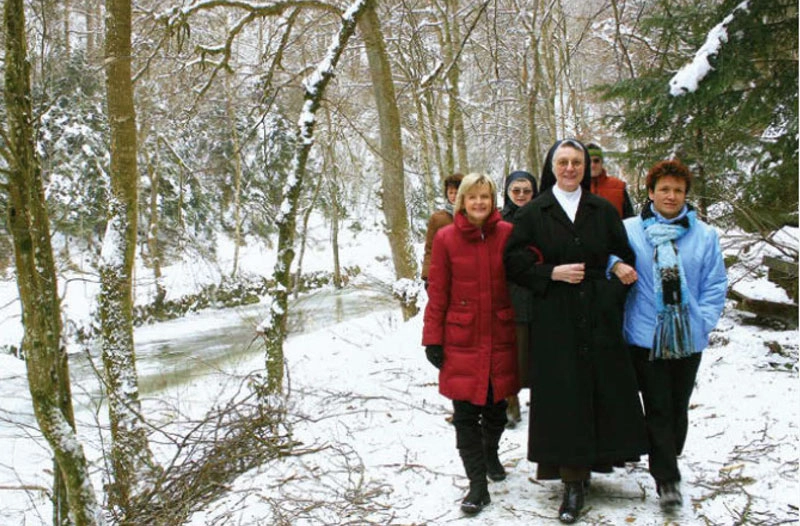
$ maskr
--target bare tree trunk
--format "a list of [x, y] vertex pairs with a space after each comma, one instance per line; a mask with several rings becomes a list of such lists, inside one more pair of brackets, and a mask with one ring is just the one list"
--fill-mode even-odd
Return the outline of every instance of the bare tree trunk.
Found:
[[337, 174], [335, 170], [331, 186], [332, 202], [331, 225], [331, 241], [333, 257], [333, 281], [335, 289], [341, 289], [343, 284], [340, 262], [339, 245], [339, 231], [341, 199]]
[[546, 128], [549, 136], [547, 140], [548, 143], [558, 138], [555, 103], [557, 75], [556, 54], [552, 40], [553, 35], [551, 14], [546, 14], [543, 19], [540, 32], [540, 46], [537, 52], [542, 54], [544, 60], [536, 74], [539, 83], [540, 103], [544, 102], [544, 111], [540, 113], [544, 118]]
[[413, 97], [415, 108], [417, 114], [418, 132], [420, 143], [420, 152], [422, 163], [423, 178], [425, 201], [428, 215], [432, 214], [435, 209], [435, 201], [438, 194], [436, 189], [438, 185], [434, 182], [433, 173], [433, 164], [431, 161], [430, 150], [425, 123], [425, 118], [419, 85], [416, 85], [413, 90]]
[[447, 15], [445, 24], [446, 32], [446, 44], [448, 49], [445, 53], [450, 65], [447, 77], [447, 89], [449, 101], [448, 128], [452, 130], [452, 135], [455, 151], [455, 157], [457, 162], [455, 171], [469, 173], [469, 167], [463, 116], [460, 103], [460, 68], [456, 56], [457, 48], [461, 43], [461, 37], [459, 27], [460, 18], [458, 14], [458, 0], [446, 0], [447, 8]]
[[303, 263], [307, 242], [308, 224], [312, 213], [317, 201], [324, 177], [318, 177], [310, 202], [303, 214], [299, 254], [296, 269], [294, 281], [294, 297], [297, 298], [299, 294], [302, 272]]
[[[437, 172], [440, 177], [439, 182], [443, 181], [446, 177], [452, 173], [447, 171], [447, 167], [444, 155], [441, 149], [441, 144], [438, 130], [439, 124], [437, 117], [436, 106], [431, 88], [426, 86], [424, 97], [424, 104], [428, 121], [428, 127], [430, 130], [434, 157], [437, 167]], [[438, 195], [441, 190], [437, 190], [437, 197]]]
[[71, 48], [70, 35], [71, 31], [70, 24], [70, 8], [71, 0], [63, 0], [64, 20], [64, 43], [65, 55], [68, 59], [71, 54]]
[[[340, 289], [343, 284], [340, 262], [339, 244], [340, 212], [344, 206], [342, 202], [342, 186], [340, 183], [340, 177], [339, 164], [332, 138], [325, 144], [323, 154], [323, 174], [331, 174], [326, 177], [328, 184], [328, 194], [330, 206], [331, 234], [330, 238], [333, 258], [333, 284], [336, 289]], [[330, 112], [326, 111], [328, 124], [331, 124]], [[331, 136], [336, 135], [333, 132]]]
[[159, 312], [163, 307], [163, 303], [166, 296], [166, 290], [164, 286], [161, 265], [161, 250], [158, 239], [160, 220], [158, 201], [160, 186], [160, 140], [157, 138], [156, 143], [155, 160], [149, 164], [147, 171], [150, 182], [149, 219], [149, 223], [147, 231], [147, 249], [154, 277], [156, 290], [156, 296], [154, 299], [154, 303]]
[[243, 243], [241, 232], [241, 182], [242, 176], [241, 161], [240, 142], [236, 124], [236, 117], [232, 97], [231, 78], [232, 74], [229, 73], [226, 77], [226, 92], [227, 112], [233, 149], [234, 167], [234, 248], [233, 265], [231, 276], [235, 277], [237, 273], [240, 247]]
[[523, 65], [523, 84], [526, 89], [525, 93], [526, 95], [525, 106], [527, 110], [528, 143], [526, 151], [526, 157], [529, 170], [533, 173], [540, 167], [541, 143], [539, 139], [538, 118], [537, 110], [538, 106], [538, 97], [539, 93], [538, 86], [539, 55], [537, 51], [536, 40], [532, 35], [531, 42], [531, 49], [533, 60], [533, 78], [531, 78], [527, 66], [527, 59]]
[[636, 74], [625, 40], [622, 36], [621, 29], [622, 24], [621, 19], [621, 15], [618, 3], [618, 0], [611, 0], [610, 3], [614, 14], [615, 26], [615, 47], [618, 62], [621, 59], [624, 63], [628, 71], [630, 78], [635, 78]]
[[111, 436], [111, 466], [113, 478], [109, 488], [109, 501], [119, 522], [123, 523], [136, 513], [131, 503], [148, 478], [153, 462], [141, 413], [133, 336], [133, 309], [132, 286], [137, 233], [138, 198], [137, 193], [137, 147], [136, 124], [131, 73], [131, 0], [106, 0], [106, 56], [105, 60], [108, 113], [111, 133], [111, 143], [109, 219], [104, 241], [100, 268], [101, 290], [99, 299], [100, 337], [109, 405]]
[[695, 146], [697, 151], [696, 166], [696, 181], [697, 189], [695, 193], [698, 197], [698, 215], [703, 219], [707, 218], [707, 212], [710, 200], [709, 195], [709, 187], [707, 174], [705, 170], [705, 144], [704, 133], [702, 129], [698, 129], [695, 133]]
[[382, 202], [388, 236], [392, 253], [396, 278], [414, 279], [417, 270], [409, 238], [409, 224], [406, 210], [405, 185], [400, 117], [396, 100], [390, 65], [377, 14], [371, 4], [359, 22], [365, 44], [377, 109], [381, 139], [382, 177]]
[[90, 480], [83, 448], [76, 437], [67, 356], [61, 342], [61, 316], [48, 216], [39, 161], [36, 152], [34, 138], [30, 70], [27, 54], [24, 8], [23, 0], [5, 0], [4, 10], [5, 55], [4, 60], [4, 96], [7, 113], [7, 143], [4, 152], [8, 165], [8, 221], [13, 243], [19, 293], [22, 306], [24, 332], [22, 348], [26, 358], [27, 375], [36, 421], [55, 456], [53, 518], [54, 524], [94, 525], [103, 522]]
[[96, 0], [87, 0], [85, 7], [85, 21], [87, 33], [86, 42], [86, 55], [88, 63], [94, 63], [95, 56], [95, 50], [97, 46], [98, 37], [99, 25], [97, 21], [98, 17]]
[[272, 302], [269, 319], [262, 328], [266, 339], [266, 360], [267, 380], [264, 388], [267, 396], [282, 393], [284, 367], [283, 344], [286, 337], [286, 322], [288, 315], [288, 298], [291, 287], [290, 269], [294, 259], [294, 247], [297, 212], [300, 191], [304, 183], [307, 161], [313, 142], [313, 134], [316, 123], [316, 114], [321, 104], [325, 91], [344, 50], [360, 19], [367, 10], [372, 8], [373, 0], [356, 0], [348, 10], [335, 41], [331, 44], [325, 57], [305, 84], [304, 105], [298, 124], [297, 145], [292, 164], [293, 169], [288, 178], [283, 190], [284, 200], [276, 221], [279, 234], [277, 259], [273, 274], [275, 286], [272, 292]]

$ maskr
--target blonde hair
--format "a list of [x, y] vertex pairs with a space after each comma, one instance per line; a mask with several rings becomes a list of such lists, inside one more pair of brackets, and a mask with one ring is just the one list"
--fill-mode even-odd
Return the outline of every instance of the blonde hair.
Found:
[[454, 205], [454, 215], [463, 211], [464, 205], [464, 196], [476, 186], [481, 185], [488, 185], [492, 199], [492, 208], [496, 208], [497, 202], [497, 186], [493, 179], [486, 174], [476, 173], [471, 173], [464, 177], [460, 184]]

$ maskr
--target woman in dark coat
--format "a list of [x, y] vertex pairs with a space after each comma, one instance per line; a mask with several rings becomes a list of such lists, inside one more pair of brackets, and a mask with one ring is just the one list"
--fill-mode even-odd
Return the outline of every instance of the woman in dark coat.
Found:
[[[528, 387], [527, 373], [528, 363], [528, 349], [530, 340], [531, 294], [529, 290], [514, 283], [509, 283], [508, 286], [515, 314], [517, 345], [520, 382], [522, 388]], [[501, 213], [504, 220], [511, 223], [517, 211], [538, 195], [538, 184], [533, 175], [526, 171], [514, 171], [507, 176], [504, 187], [504, 203]], [[519, 397], [515, 394], [506, 398], [508, 405], [507, 412], [507, 428], [514, 428], [521, 420]]]
[[591, 470], [601, 467], [608, 472], [612, 465], [646, 453], [646, 432], [632, 364], [622, 338], [622, 316], [627, 286], [635, 280], [634, 255], [628, 243], [624, 227], [613, 205], [589, 192], [590, 176], [589, 157], [584, 146], [576, 140], [558, 141], [548, 153], [541, 177], [541, 194], [532, 204], [519, 210], [514, 219], [514, 229], [507, 245], [504, 259], [508, 278], [532, 291], [532, 329], [537, 341], [530, 348], [531, 419], [529, 429], [528, 459], [539, 463], [537, 478], [560, 478], [565, 484], [559, 519], [565, 523], [575, 522], [583, 505], [584, 493]]
[[427, 359], [439, 369], [439, 392], [453, 401], [456, 444], [470, 482], [469, 494], [462, 500], [461, 509], [468, 514], [476, 514], [490, 501], [486, 477], [499, 482], [507, 477], [498, 457], [498, 445], [506, 423], [506, 397], [518, 393], [519, 385], [514, 326], [514, 314], [508, 292], [502, 254], [513, 226], [502, 220], [496, 208], [496, 184], [485, 174], [470, 174], [462, 180], [455, 203], [454, 223], [441, 229], [435, 236], [429, 274], [428, 303], [425, 309], [422, 344], [426, 346]]

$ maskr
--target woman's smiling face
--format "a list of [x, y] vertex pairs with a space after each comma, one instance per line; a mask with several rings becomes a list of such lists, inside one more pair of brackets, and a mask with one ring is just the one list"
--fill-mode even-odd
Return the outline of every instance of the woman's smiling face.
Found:
[[493, 200], [490, 186], [486, 184], [477, 184], [464, 194], [464, 208], [467, 219], [473, 224], [478, 226], [482, 225], [492, 212], [493, 204]]
[[533, 188], [531, 182], [525, 178], [521, 178], [512, 182], [509, 186], [507, 194], [514, 204], [521, 207], [531, 201], [533, 196]]
[[566, 192], [573, 192], [579, 187], [584, 175], [584, 171], [585, 157], [583, 152], [568, 144], [563, 144], [557, 149], [553, 159], [553, 169], [557, 182], [557, 186], [562, 190]]

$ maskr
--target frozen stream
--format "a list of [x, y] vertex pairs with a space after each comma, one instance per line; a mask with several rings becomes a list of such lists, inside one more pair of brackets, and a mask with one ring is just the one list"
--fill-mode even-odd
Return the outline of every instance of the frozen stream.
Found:
[[[239, 307], [219, 310], [210, 309], [178, 319], [140, 327], [135, 330], [136, 354], [140, 393], [145, 396], [228, 368], [234, 364], [264, 353], [263, 341], [255, 336], [255, 327], [265, 318], [267, 306], [261, 303]], [[302, 296], [290, 302], [289, 336], [316, 331], [325, 327], [377, 311], [399, 309], [398, 301], [380, 292], [348, 289], [343, 291], [325, 290]], [[92, 393], [98, 393], [96, 376], [85, 353], [70, 356], [70, 365], [73, 387]], [[101, 368], [99, 357], [94, 357], [94, 366]]]

